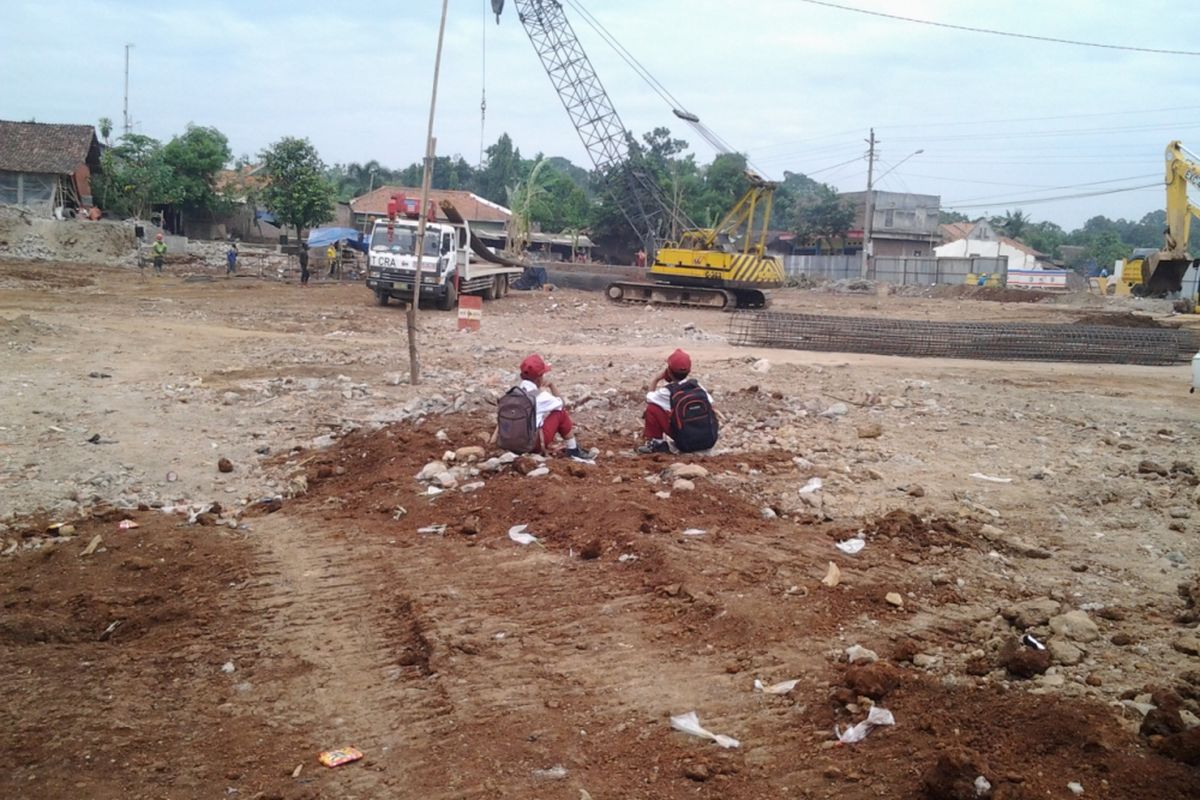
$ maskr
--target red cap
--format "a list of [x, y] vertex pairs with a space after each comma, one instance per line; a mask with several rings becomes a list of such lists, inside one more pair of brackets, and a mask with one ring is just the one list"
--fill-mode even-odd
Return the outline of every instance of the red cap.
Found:
[[676, 374], [689, 373], [691, 369], [691, 360], [689, 355], [681, 349], [677, 349], [667, 358], [667, 367], [671, 372]]
[[540, 377], [551, 370], [549, 365], [537, 354], [531, 354], [524, 359], [520, 365], [520, 372], [522, 376]]

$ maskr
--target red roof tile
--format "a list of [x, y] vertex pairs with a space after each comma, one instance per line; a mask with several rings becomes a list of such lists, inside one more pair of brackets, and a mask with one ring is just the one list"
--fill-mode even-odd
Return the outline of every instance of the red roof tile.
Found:
[[99, 145], [93, 126], [5, 121], [0, 120], [0, 170], [31, 173], [70, 174], [82, 163], [88, 162], [94, 171], [99, 168]]
[[[449, 200], [469, 222], [507, 222], [511, 216], [511, 210], [466, 191], [430, 189], [430, 198], [438, 209], [438, 218], [444, 218], [439, 206], [442, 200]], [[403, 194], [408, 198], [419, 198], [421, 193], [419, 188], [396, 186], [383, 186], [367, 194], [351, 200], [350, 205], [352, 213], [382, 215], [387, 214], [387, 203], [393, 194]]]

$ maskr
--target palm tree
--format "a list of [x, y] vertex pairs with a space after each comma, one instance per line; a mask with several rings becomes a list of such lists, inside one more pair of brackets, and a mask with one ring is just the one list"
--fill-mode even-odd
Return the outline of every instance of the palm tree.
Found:
[[1024, 212], [1019, 209], [1015, 211], [1006, 211], [1003, 218], [997, 217], [992, 220], [992, 224], [997, 227], [1007, 236], [1014, 239], [1020, 239], [1027, 229], [1031, 220]]
[[519, 181], [515, 186], [506, 188], [509, 205], [512, 211], [510, 222], [509, 251], [518, 254], [522, 253], [529, 244], [532, 221], [531, 217], [533, 206], [547, 194], [547, 189], [540, 176], [547, 163], [545, 159], [539, 159], [536, 163], [525, 181]]
[[110, 145], [110, 136], [112, 131], [113, 125], [111, 118], [105, 116], [100, 118], [98, 121], [98, 126], [101, 137], [106, 146]]

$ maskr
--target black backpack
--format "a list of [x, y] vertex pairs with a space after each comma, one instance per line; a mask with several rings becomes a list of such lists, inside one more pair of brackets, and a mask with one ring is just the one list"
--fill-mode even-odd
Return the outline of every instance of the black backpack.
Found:
[[539, 430], [536, 423], [536, 400], [530, 393], [517, 386], [507, 391], [497, 402], [497, 443], [499, 447], [520, 454], [533, 452], [539, 448]]
[[694, 381], [688, 381], [668, 384], [671, 403], [670, 434], [679, 452], [695, 452], [709, 449], [717, 443], [719, 429], [718, 420], [706, 391]]

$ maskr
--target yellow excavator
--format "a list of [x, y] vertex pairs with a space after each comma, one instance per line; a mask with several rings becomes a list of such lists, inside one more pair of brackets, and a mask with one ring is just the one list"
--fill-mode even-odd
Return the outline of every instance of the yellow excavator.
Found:
[[[1200, 259], [1193, 260], [1188, 250], [1191, 217], [1200, 218], [1200, 208], [1189, 201], [1188, 193], [1189, 186], [1200, 188], [1200, 158], [1185, 148], [1180, 141], [1171, 141], [1165, 151], [1166, 221], [1163, 249], [1154, 252], [1136, 251], [1131, 259], [1126, 261], [1122, 269], [1121, 282], [1127, 284], [1133, 295], [1163, 297], [1175, 295], [1182, 291], [1184, 274], [1194, 265], [1200, 271]], [[1196, 310], [1199, 297], [1185, 298], [1189, 311]]]
[[[747, 170], [750, 187], [725, 217], [714, 228], [698, 228], [683, 231], [678, 242], [665, 241], [657, 250], [649, 271], [650, 282], [612, 282], [606, 289], [608, 297], [617, 302], [652, 302], [720, 308], [762, 308], [768, 304], [764, 290], [783, 286], [784, 272], [782, 262], [778, 257], [766, 253], [767, 224], [770, 217], [776, 184], [765, 180], [754, 172]], [[762, 226], [755, 231], [758, 214]]]
[[[768, 301], [765, 291], [784, 285], [783, 260], [766, 253], [767, 226], [776, 185], [749, 171], [750, 188], [714, 228], [699, 228], [682, 217], [677, 205], [666, 199], [654, 176], [629, 145], [629, 136], [567, 18], [560, 0], [514, 0], [517, 14], [593, 164], [649, 257], [648, 281], [615, 281], [607, 286], [607, 296], [614, 301], [687, 305], [717, 308], [764, 307]], [[698, 117], [686, 110], [672, 109], [675, 115], [692, 125], [713, 144], [721, 141], [700, 125]], [[682, 230], [677, 241], [663, 240], [666, 228]], [[505, 0], [492, 0], [498, 23]]]

